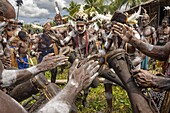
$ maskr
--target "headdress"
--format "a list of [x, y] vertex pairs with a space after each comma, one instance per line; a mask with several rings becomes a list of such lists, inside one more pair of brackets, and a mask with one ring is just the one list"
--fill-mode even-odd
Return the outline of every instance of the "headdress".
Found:
[[76, 19], [76, 21], [82, 21], [87, 22], [88, 20], [88, 15], [85, 13], [84, 12], [83, 6], [84, 7], [82, 4], [81, 6], [78, 13], [75, 15]]

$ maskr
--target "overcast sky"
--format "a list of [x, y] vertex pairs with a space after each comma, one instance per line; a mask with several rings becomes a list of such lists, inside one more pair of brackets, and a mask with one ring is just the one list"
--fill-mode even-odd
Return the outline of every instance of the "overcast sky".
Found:
[[[48, 21], [54, 17], [56, 12], [55, 9], [55, 0], [23, 0], [23, 4], [20, 8], [19, 16], [19, 20], [23, 20], [25, 24], [26, 23], [39, 23], [43, 24]], [[17, 14], [17, 8], [16, 3], [15, 1], [17, 0], [8, 0], [14, 7], [16, 11]], [[68, 6], [71, 0], [64, 0], [66, 1], [66, 5]], [[72, 0], [75, 2], [82, 2], [82, 0]], [[64, 11], [60, 13], [65, 14], [67, 13]]]

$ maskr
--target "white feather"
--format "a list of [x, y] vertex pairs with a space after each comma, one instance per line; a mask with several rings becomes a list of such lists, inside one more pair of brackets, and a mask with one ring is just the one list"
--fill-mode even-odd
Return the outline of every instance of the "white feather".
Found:
[[63, 29], [68, 27], [68, 22], [67, 24], [57, 25], [59, 26], [54, 26], [49, 29], [53, 30], [62, 29], [63, 27]]
[[97, 32], [99, 29], [99, 25], [98, 27], [97, 22], [95, 22], [94, 24], [94, 28]]
[[59, 14], [60, 12], [57, 6], [56, 8], [55, 6], [56, 14]]
[[31, 27], [34, 28], [43, 29], [43, 27], [38, 25], [32, 24], [31, 23]]
[[170, 6], [164, 6], [164, 10], [170, 10]]
[[99, 20], [111, 20], [111, 17], [106, 16], [101, 14], [98, 14], [92, 18], [93, 22], [95, 20], [101, 19]]
[[68, 21], [68, 25], [72, 25], [74, 28], [75, 24], [70, 18]]
[[60, 10], [58, 11], [62, 11], [65, 6], [66, 8], [66, 4], [65, 0], [56, 0], [55, 4], [56, 2], [56, 7]]
[[93, 29], [96, 31], [100, 30], [99, 29], [99, 25], [98, 27], [97, 22], [93, 22], [95, 23], [90, 24], [88, 29], [90, 30]]
[[86, 5], [81, 4], [79, 11], [82, 12], [84, 12], [84, 6]]
[[127, 20], [127, 22], [129, 22], [133, 20], [135, 20], [142, 16], [141, 14], [140, 16], [141, 10], [141, 6], [140, 6], [137, 12], [136, 12], [130, 16]]

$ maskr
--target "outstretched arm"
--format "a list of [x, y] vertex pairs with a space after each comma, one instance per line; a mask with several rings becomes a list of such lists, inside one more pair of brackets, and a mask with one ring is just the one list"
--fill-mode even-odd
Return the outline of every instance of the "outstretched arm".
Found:
[[50, 55], [45, 56], [43, 60], [40, 64], [37, 65], [26, 69], [18, 70], [7, 70], [3, 68], [3, 64], [1, 62], [0, 71], [1, 69], [0, 74], [0, 87], [7, 87], [12, 85], [13, 84], [17, 84], [21, 82], [23, 82], [27, 80], [41, 72], [52, 69], [58, 66], [65, 64], [65, 62], [66, 62], [68, 58], [63, 55], [53, 56], [53, 54], [48, 54]]
[[140, 69], [141, 70], [133, 70], [133, 74], [134, 72], [133, 76], [136, 80], [139, 85], [143, 87], [158, 88], [164, 90], [170, 90], [170, 78], [160, 77], [161, 76], [156, 76], [152, 74], [148, 71]]
[[92, 60], [79, 67], [79, 62], [80, 61], [76, 60], [75, 61], [70, 69], [70, 72], [69, 81], [62, 91], [58, 93], [59, 94], [55, 97], [41, 109], [40, 110], [38, 113], [56, 113], [69, 113], [70, 110], [71, 112], [71, 106], [74, 102], [78, 94], [81, 90], [86, 88], [91, 84], [94, 79], [98, 74], [97, 71], [99, 68], [98, 62], [95, 62]]
[[148, 56], [149, 56], [155, 59], [162, 60], [167, 60], [169, 56], [170, 52], [169, 46], [170, 48], [170, 42], [165, 45], [166, 46], [155, 46], [148, 43], [142, 41], [136, 38], [137, 37], [140, 35], [132, 28], [124, 24], [118, 23], [117, 23], [113, 25], [113, 29], [115, 33], [119, 35], [124, 41], [128, 42], [138, 49], [142, 52]]
[[170, 48], [169, 50], [168, 48], [170, 47], [170, 43], [168, 43], [164, 46], [155, 46], [148, 43], [147, 43], [135, 38], [134, 36], [129, 42], [130, 43], [135, 47], [139, 49], [140, 51], [148, 56], [158, 60], [162, 60], [164, 61], [168, 59], [169, 57]]

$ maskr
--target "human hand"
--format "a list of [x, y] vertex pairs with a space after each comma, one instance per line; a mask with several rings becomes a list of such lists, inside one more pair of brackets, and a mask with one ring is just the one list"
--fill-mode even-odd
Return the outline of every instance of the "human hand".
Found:
[[45, 56], [40, 64], [38, 64], [37, 68], [42, 71], [50, 70], [58, 66], [64, 65], [68, 60], [68, 57], [67, 57], [63, 55], [58, 55], [54, 56], [54, 53], [51, 53]]
[[92, 82], [95, 78], [96, 77], [98, 76], [98, 72], [97, 72], [100, 66], [98, 65], [98, 61], [91, 60], [81, 65], [79, 65], [80, 61], [77, 59], [76, 59], [69, 71], [69, 83], [73, 85], [77, 88], [78, 91], [81, 91], [82, 89], [86, 89]]
[[140, 35], [139, 34], [134, 28], [130, 27], [125, 24], [124, 24], [118, 22], [114, 23], [112, 28], [113, 32], [120, 36], [120, 38], [123, 38], [121, 39], [127, 42], [129, 42], [132, 38], [136, 37], [134, 38], [140, 39]]
[[98, 59], [100, 56], [100, 54], [96, 54], [92, 55], [88, 55], [87, 58], [84, 59], [79, 62], [79, 66], [83, 65], [89, 61], [92, 60]]
[[150, 71], [139, 69], [141, 70], [133, 70], [132, 73], [133, 71], [133, 76], [137, 82], [137, 84], [138, 84], [143, 87], [155, 87], [153, 88], [157, 87], [157, 82], [156, 84], [155, 80], [157, 76], [155, 76], [149, 72]]

